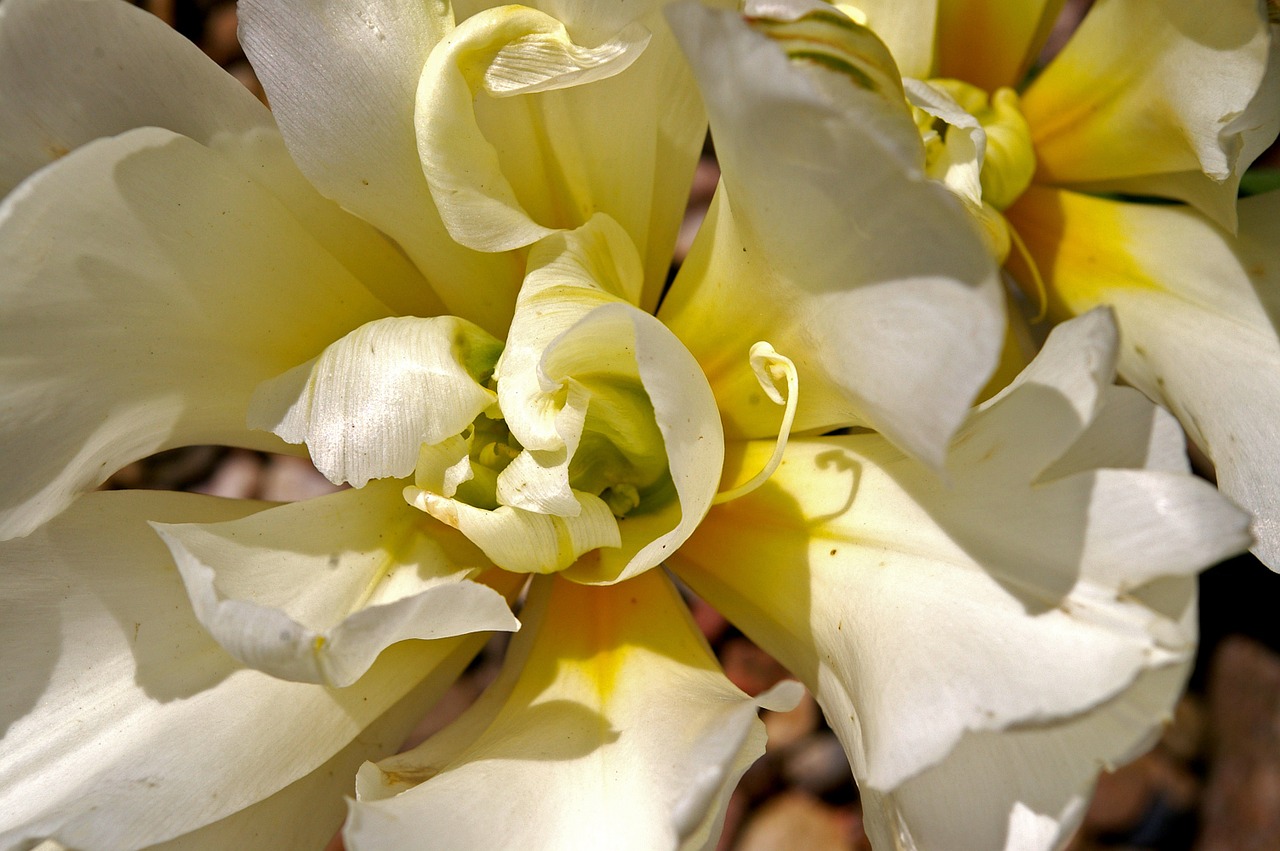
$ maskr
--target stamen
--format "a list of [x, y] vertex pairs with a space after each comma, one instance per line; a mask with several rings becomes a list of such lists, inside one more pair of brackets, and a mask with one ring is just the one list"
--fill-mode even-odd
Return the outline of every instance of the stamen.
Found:
[[[761, 387], [774, 403], [786, 406], [773, 453], [763, 469], [745, 483], [718, 494], [712, 499], [712, 505], [721, 504], [746, 495], [763, 485], [780, 465], [793, 423], [798, 401], [798, 374], [793, 362], [788, 358], [776, 352], [769, 343], [761, 341], [754, 344], [750, 349], [749, 361]], [[785, 379], [787, 392], [784, 398], [777, 385]]]

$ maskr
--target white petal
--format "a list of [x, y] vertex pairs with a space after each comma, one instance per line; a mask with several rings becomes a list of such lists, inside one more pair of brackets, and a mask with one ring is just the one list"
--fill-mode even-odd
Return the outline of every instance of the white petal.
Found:
[[214, 849], [235, 849], [239, 851], [279, 851], [283, 849], [323, 849], [340, 829], [346, 813], [346, 799], [352, 792], [358, 769], [368, 760], [379, 759], [395, 753], [443, 690], [445, 680], [437, 676], [427, 679], [362, 731], [358, 737], [320, 766], [272, 795], [231, 815], [175, 839], [148, 847], [147, 851], [210, 851]]
[[475, 507], [463, 501], [445, 498], [417, 488], [409, 488], [404, 492], [413, 505], [445, 524], [459, 530], [478, 546], [493, 563], [507, 570], [522, 573], [549, 573], [565, 569], [583, 554], [601, 547], [616, 547], [620, 545], [618, 526], [607, 504], [594, 494], [571, 490], [570, 496], [576, 503], [574, 512], [565, 515], [543, 514], [503, 505], [491, 510]]
[[[739, 17], [685, 5], [670, 12], [707, 100], [723, 176], [716, 200], [660, 314], [698, 359], [711, 381], [730, 432], [759, 436], [777, 432], [779, 412], [764, 400], [747, 360], [751, 344], [762, 339], [795, 362], [801, 379], [796, 429], [807, 430], [857, 423], [870, 424], [916, 455], [940, 465], [946, 444], [997, 361], [1003, 318], [995, 267], [968, 212], [944, 186], [925, 177], [923, 151], [904, 103], [892, 93], [861, 89], [842, 74], [787, 60], [778, 44], [748, 28]], [[846, 32], [868, 51], [866, 31]], [[830, 75], [830, 85], [816, 86], [809, 75]]]
[[235, 79], [220, 69], [195, 46], [156, 17], [125, 3], [76, 0], [7, 0], [0, 12], [0, 198], [30, 174], [90, 141], [145, 126], [162, 127], [208, 145], [224, 134], [240, 135], [254, 128], [271, 126], [271, 114]]
[[644, 306], [651, 309], [661, 292], [693, 171], [705, 133], [705, 119], [684, 62], [654, 4], [555, 4], [563, 19], [523, 6], [480, 10], [462, 22], [429, 56], [418, 90], [417, 127], [422, 166], [450, 233], [462, 244], [489, 252], [527, 245], [556, 229], [580, 227], [596, 212], [605, 212], [621, 224], [639, 249], [645, 268]]
[[29, 179], [0, 205], [0, 266], [5, 272], [0, 310], [0, 436], [9, 452], [0, 505], [3, 537], [27, 532], [128, 462], [168, 447], [197, 443], [242, 445], [279, 450], [283, 446], [273, 435], [249, 432], [244, 421], [250, 395], [257, 383], [300, 362], [357, 325], [388, 314], [388, 308], [321, 247], [277, 197], [218, 154], [190, 140], [159, 129], [143, 129], [87, 145]]
[[1254, 515], [1255, 552], [1274, 569], [1280, 568], [1280, 385], [1280, 342], [1275, 323], [1280, 305], [1280, 193], [1269, 193], [1240, 201], [1241, 231], [1235, 239], [1186, 208], [1117, 202], [1069, 192], [1033, 190], [1020, 202], [1011, 218], [1037, 260], [1061, 315], [1087, 310], [1100, 303], [1112, 305], [1120, 325], [1122, 343], [1120, 369], [1123, 378], [1175, 413], [1191, 438], [1214, 460], [1220, 489]]
[[447, 311], [474, 321], [492, 333], [500, 334], [508, 320], [522, 269], [518, 257], [483, 255], [457, 245], [446, 233], [421, 170], [414, 127], [415, 94], [427, 53], [453, 25], [446, 5], [411, 2], [263, 2], [248, 0], [238, 5], [241, 40], [270, 99], [272, 109], [299, 167], [322, 193], [394, 238], [428, 279], [447, 306]]
[[752, 700], [725, 680], [669, 580], [652, 571], [626, 583], [595, 589], [556, 579], [536, 581], [522, 615], [526, 625], [513, 644], [499, 679], [460, 720], [416, 749], [362, 769], [345, 837], [349, 848], [411, 847], [426, 830], [441, 847], [486, 849], [540, 847], [561, 848], [713, 848], [728, 796], [739, 775], [763, 751], [763, 730], [756, 716], [758, 706], [789, 707], [800, 695], [794, 683]]
[[1167, 723], [1192, 663], [1188, 662], [1142, 673], [1132, 686], [1098, 707], [1063, 721], [994, 733], [968, 733], [945, 761], [887, 793], [864, 786], [861, 791], [868, 834], [877, 847], [911, 849], [1002, 848], [1006, 851], [1049, 851], [1063, 847], [1083, 818], [1100, 767], [1109, 770], [1130, 761], [1152, 745], [1162, 725]]
[[567, 574], [580, 583], [611, 582], [629, 578], [658, 565], [679, 548], [710, 509], [719, 482], [724, 460], [724, 436], [711, 388], [694, 358], [673, 334], [654, 317], [625, 305], [600, 307], [580, 324], [581, 329], [607, 339], [633, 344], [640, 380], [653, 407], [677, 499], [665, 508], [649, 513], [637, 512], [618, 521], [622, 542], [619, 550], [602, 550], [577, 563]]
[[1280, 99], [1274, 91], [1274, 78], [1264, 81], [1272, 46], [1266, 12], [1255, 0], [1132, 0], [1093, 7], [1063, 50], [1029, 86], [1022, 100], [1038, 158], [1038, 181], [1144, 194], [1168, 192], [1203, 205], [1206, 212], [1229, 229], [1235, 226], [1232, 209], [1240, 175], [1280, 128]]
[[594, 308], [639, 296], [642, 274], [639, 258], [629, 236], [609, 216], [598, 214], [582, 227], [571, 232], [554, 234], [531, 249], [528, 274], [521, 289], [506, 346], [495, 371], [498, 398], [506, 423], [525, 451], [499, 478], [499, 499], [503, 503], [534, 511], [565, 513], [573, 499], [569, 494], [568, 465], [580, 441], [591, 393], [575, 373], [589, 372], [635, 374], [634, 352], [616, 340], [589, 348], [590, 361], [550, 370], [544, 360], [554, 348], [571, 344], [571, 329]]
[[86, 496], [68, 513], [24, 539], [3, 544], [0, 603], [0, 662], [6, 672], [0, 715], [0, 847], [23, 846], [24, 840], [52, 837], [72, 848], [131, 849], [159, 842], [226, 817], [273, 794], [324, 764], [425, 678], [438, 697], [480, 646], [484, 636], [400, 644], [388, 650], [363, 679], [344, 691], [282, 681], [240, 666], [209, 638], [194, 617], [172, 558], [145, 520], [214, 522], [232, 519], [260, 507], [183, 494], [114, 491]]
[[[408, 639], [434, 639], [487, 630], [516, 630], [518, 626], [501, 594], [473, 580], [487, 564], [483, 556], [451, 530], [428, 521], [403, 501], [400, 482], [381, 483], [291, 504], [230, 523], [173, 525], [153, 524], [173, 554], [197, 617], [214, 638], [241, 663], [283, 679], [346, 687], [363, 675], [387, 646]], [[505, 591], [514, 579], [504, 575], [493, 578]]]
[[397, 317], [367, 323], [326, 348], [319, 356], [258, 387], [247, 417], [251, 426], [272, 431], [289, 443], [306, 443], [316, 467], [332, 481], [362, 487], [369, 479], [408, 476], [413, 472], [422, 444], [434, 445], [460, 433], [497, 398], [485, 385], [502, 350], [502, 343], [471, 322], [448, 316], [431, 318]]
[[[541, 224], [524, 208], [502, 166], [498, 150], [486, 138], [473, 101], [486, 94], [496, 97], [595, 82], [625, 71], [645, 47], [644, 32], [624, 31], [617, 40], [589, 48], [574, 44], [562, 23], [527, 6], [485, 10], [461, 23], [429, 56], [419, 83], [416, 118], [423, 169], [450, 234], [465, 246], [484, 251], [501, 251], [528, 245], [549, 234], [555, 227], [574, 227], [582, 221], [557, 221]], [[511, 67], [523, 55], [526, 68]]]
[[[1245, 517], [1205, 483], [1186, 474], [1132, 469], [1085, 470], [1047, 481], [1041, 471], [1071, 438], [1089, 434], [1078, 413], [1099, 397], [1083, 388], [1101, 380], [1083, 353], [1054, 344], [1040, 358], [1077, 361], [1052, 365], [975, 414], [956, 438], [945, 484], [874, 435], [794, 441], [768, 486], [713, 510], [672, 563], [678, 574], [811, 686], [845, 744], [860, 783], [888, 790], [947, 757], [966, 731], [997, 731], [1024, 724], [1045, 724], [1089, 709], [1121, 692], [1141, 671], [1185, 660], [1194, 640], [1177, 619], [1144, 602], [1141, 586], [1183, 578], [1246, 545]], [[1116, 430], [1148, 432], [1154, 424], [1128, 397], [1122, 404], [1133, 420], [1108, 419]], [[1022, 432], [1009, 432], [1003, 420], [1040, 411]], [[741, 465], [751, 471], [772, 447], [753, 445]], [[1177, 441], [1176, 433], [1159, 427], [1158, 434]]]
[[855, 0], [849, 4], [865, 15], [865, 22], [889, 47], [903, 75], [923, 79], [931, 76], [935, 64], [934, 47], [937, 27], [938, 7], [947, 5], [948, 0]]

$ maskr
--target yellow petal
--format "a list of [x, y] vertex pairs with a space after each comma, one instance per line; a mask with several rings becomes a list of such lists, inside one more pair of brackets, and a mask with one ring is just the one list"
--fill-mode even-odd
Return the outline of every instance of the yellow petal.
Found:
[[1274, 91], [1252, 112], [1246, 113], [1262, 85], [1272, 43], [1266, 17], [1256, 0], [1132, 0], [1096, 4], [1064, 49], [1026, 91], [1022, 101], [1038, 157], [1038, 182], [1093, 185], [1122, 180], [1125, 191], [1142, 192], [1138, 177], [1156, 181], [1145, 194], [1168, 191], [1170, 174], [1201, 173], [1200, 181], [1219, 187], [1222, 208], [1235, 199], [1235, 179], [1265, 145], [1253, 136], [1258, 125], [1270, 126], [1272, 138], [1279, 119]]
[[555, 578], [534, 580], [522, 617], [524, 626], [513, 642], [498, 681], [458, 721], [417, 748], [362, 769], [345, 837], [350, 849], [412, 847], [426, 830], [440, 846], [460, 851], [541, 847], [571, 851], [597, 849], [713, 848], [728, 796], [741, 773], [762, 752], [763, 740], [757, 707], [794, 705], [799, 689], [791, 682], [753, 700], [732, 686], [718, 668], [675, 588], [662, 573], [655, 571], [609, 587], [586, 587]]
[[941, 0], [938, 11], [937, 60], [934, 76], [958, 79], [990, 91], [1006, 86], [1017, 85], [1043, 46], [1066, 0]]

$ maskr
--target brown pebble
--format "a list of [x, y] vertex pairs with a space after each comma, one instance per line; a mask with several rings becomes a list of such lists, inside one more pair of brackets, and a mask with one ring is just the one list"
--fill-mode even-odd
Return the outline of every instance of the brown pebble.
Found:
[[271, 457], [263, 472], [261, 483], [260, 498], [273, 501], [299, 501], [333, 493], [341, 489], [329, 481], [319, 473], [308, 459], [291, 456], [280, 455]]
[[1280, 847], [1280, 657], [1257, 642], [1240, 636], [1230, 636], [1221, 643], [1211, 663], [1209, 685], [1209, 723], [1214, 735], [1209, 776], [1201, 810], [1202, 828], [1196, 851], [1274, 851]]
[[853, 817], [848, 810], [827, 805], [802, 792], [787, 792], [772, 798], [751, 816], [734, 847], [737, 851], [792, 851], [844, 851], [852, 845]]
[[770, 752], [778, 752], [788, 749], [817, 729], [820, 715], [818, 704], [807, 690], [801, 700], [794, 709], [785, 712], [763, 711], [762, 718], [767, 732], [767, 747]]
[[719, 651], [720, 661], [729, 680], [748, 695], [755, 696], [790, 675], [783, 666], [749, 640], [741, 637], [737, 637], [724, 642]]
[[851, 770], [845, 753], [834, 733], [826, 730], [810, 735], [790, 749], [785, 756], [782, 773], [788, 782], [801, 789], [816, 794], [824, 794], [852, 781]]

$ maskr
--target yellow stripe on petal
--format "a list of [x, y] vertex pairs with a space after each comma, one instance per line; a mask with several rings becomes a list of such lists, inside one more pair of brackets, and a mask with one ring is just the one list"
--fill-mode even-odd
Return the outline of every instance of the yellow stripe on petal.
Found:
[[[1118, 290], [1155, 290], [1160, 286], [1133, 254], [1132, 247], [1141, 243], [1131, 232], [1122, 204], [1069, 191], [1032, 186], [1005, 215], [1022, 240], [1047, 284], [1051, 312], [1059, 317], [1083, 313], [1109, 301], [1110, 294]], [[1030, 281], [1022, 280], [1031, 298], [1038, 298], [1038, 294], [1029, 288]]]
[[1044, 274], [1054, 311], [1061, 317], [1105, 302], [1113, 308], [1120, 326], [1122, 349], [1119, 372], [1126, 381], [1173, 411], [1190, 437], [1214, 462], [1220, 489], [1254, 515], [1255, 553], [1273, 569], [1280, 569], [1280, 461], [1275, 450], [1280, 434], [1280, 349], [1274, 317], [1280, 314], [1280, 267], [1275, 250], [1280, 243], [1280, 193], [1267, 193], [1240, 201], [1240, 235], [1233, 236], [1186, 206], [1118, 202], [1061, 191], [1032, 189], [1009, 213]]
[[792, 706], [800, 688], [786, 682], [753, 700], [734, 687], [720, 671], [673, 585], [663, 574], [653, 571], [608, 587], [588, 587], [554, 578], [534, 579], [522, 614], [523, 628], [513, 642], [499, 678], [458, 721], [417, 748], [361, 769], [345, 839], [351, 850], [417, 847], [428, 830], [435, 847], [461, 850], [545, 848], [564, 849], [692, 849], [714, 847], [728, 796], [740, 775], [764, 748], [758, 709]]

